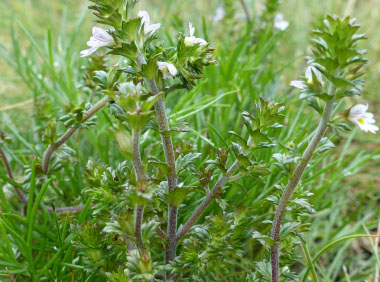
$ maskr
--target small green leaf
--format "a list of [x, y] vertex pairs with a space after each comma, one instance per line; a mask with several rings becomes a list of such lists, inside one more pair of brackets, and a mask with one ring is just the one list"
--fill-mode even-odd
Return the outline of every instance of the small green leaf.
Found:
[[273, 239], [266, 235], [264, 235], [257, 231], [254, 231], [252, 234], [252, 238], [255, 239], [259, 240], [262, 245], [269, 244], [267, 245], [272, 246], [276, 243], [275, 242]]

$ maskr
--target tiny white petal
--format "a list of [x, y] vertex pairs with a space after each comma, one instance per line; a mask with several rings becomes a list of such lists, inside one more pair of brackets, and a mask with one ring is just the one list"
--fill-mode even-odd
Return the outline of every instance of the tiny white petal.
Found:
[[144, 30], [145, 33], [155, 32], [157, 30], [161, 27], [161, 23], [156, 23], [158, 24], [153, 24], [149, 26], [145, 29]]
[[374, 134], [376, 134], [376, 133], [379, 129], [379, 127], [375, 125], [369, 124], [367, 126], [368, 131]]
[[224, 8], [222, 6], [218, 6], [220, 7], [217, 7], [215, 15], [213, 19], [214, 22], [217, 22], [223, 20], [223, 17], [224, 19], [226, 13], [225, 12]]
[[167, 66], [167, 63], [165, 62], [157, 62], [158, 68], [161, 70]]
[[358, 104], [354, 106], [350, 109], [350, 113], [349, 115], [350, 117], [355, 118], [362, 115], [363, 114], [368, 110], [368, 104], [366, 105], [362, 104]]
[[374, 114], [366, 112], [366, 113], [363, 114], [366, 119], [373, 119], [374, 115]]
[[275, 28], [280, 30], [282, 31], [286, 30], [289, 25], [289, 23], [285, 20], [284, 19], [283, 15], [279, 13], [280, 14], [276, 14], [274, 18], [274, 26]]
[[310, 66], [308, 66], [305, 72], [305, 76], [308, 80], [312, 79], [312, 67]]
[[109, 45], [109, 43], [101, 41], [95, 40], [91, 40], [87, 42], [87, 45], [90, 47], [96, 47], [98, 48], [103, 47]]
[[206, 45], [207, 43], [208, 42], [201, 38], [196, 38], [194, 35], [195, 29], [190, 21], [189, 26], [189, 36], [187, 37], [185, 37], [184, 42], [185, 46], [189, 47], [193, 47], [194, 45], [198, 44], [202, 46]]
[[322, 86], [324, 85], [324, 83], [322, 74], [318, 69], [313, 66], [308, 66], [307, 70], [306, 68], [305, 76], [308, 80], [308, 83], [311, 84], [313, 83], [313, 72], [317, 79]]
[[150, 25], [150, 17], [147, 11], [143, 10], [142, 10], [138, 12], [138, 17], [142, 18], [141, 19], [141, 26], [144, 26], [144, 34], [153, 33], [161, 27], [161, 24], [159, 23]]
[[96, 47], [91, 47], [91, 48], [84, 50], [80, 52], [81, 56], [81, 57], [85, 57], [90, 55], [95, 52], [98, 48]]
[[178, 72], [177, 68], [172, 64], [170, 62], [167, 66], [169, 71], [172, 76], [176, 76]]
[[189, 36], [192, 37], [194, 36], [195, 29], [192, 24], [193, 23], [189, 22]]
[[105, 42], [109, 42], [113, 41], [113, 37], [105, 30], [101, 28], [94, 26], [92, 30], [93, 36], [94, 39], [100, 41]]
[[193, 40], [194, 44], [200, 44], [202, 46], [206, 45], [207, 43], [208, 42], [201, 38], [194, 38]]
[[163, 78], [171, 78], [177, 75], [178, 71], [174, 65], [170, 63], [166, 62], [157, 62], [157, 65], [159, 69], [163, 74]]
[[299, 80], [295, 80], [290, 82], [290, 86], [292, 86], [297, 88], [302, 89], [306, 88], [306, 86], [304, 82]]
[[101, 28], [94, 26], [92, 29], [92, 35], [87, 43], [87, 45], [92, 48], [90, 48], [86, 50], [80, 51], [81, 57], [85, 57], [90, 55], [96, 51], [99, 48], [112, 45], [114, 42], [113, 37], [105, 30]]
[[142, 10], [138, 12], [138, 18], [139, 16], [142, 20], [141, 19], [141, 24], [144, 24], [145, 26], [149, 26], [150, 22], [150, 17], [147, 11], [143, 10]]

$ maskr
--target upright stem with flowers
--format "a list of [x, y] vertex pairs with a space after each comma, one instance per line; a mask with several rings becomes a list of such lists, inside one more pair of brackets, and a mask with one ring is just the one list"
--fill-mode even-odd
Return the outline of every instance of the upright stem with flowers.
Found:
[[[322, 116], [318, 127], [290, 178], [283, 192], [275, 213], [271, 233], [274, 243], [271, 248], [272, 282], [280, 282], [280, 262], [279, 257], [281, 240], [280, 236], [281, 224], [283, 220], [288, 202], [297, 186], [312, 156], [328, 127], [339, 129], [334, 122], [330, 123], [335, 103], [344, 98], [361, 94], [363, 86], [361, 67], [367, 62], [363, 57], [364, 51], [357, 48], [356, 42], [365, 38], [365, 35], [356, 33], [360, 26], [355, 23], [355, 19], [342, 18], [335, 15], [326, 17], [320, 29], [314, 30], [314, 38], [312, 42], [312, 54], [308, 59], [308, 66], [303, 80], [293, 81], [289, 84], [301, 90], [300, 98], [305, 99], [316, 108]], [[363, 131], [375, 133], [379, 129], [374, 124], [373, 114], [367, 112], [368, 107], [360, 104], [350, 108], [344, 115], [348, 120], [357, 124]], [[324, 108], [318, 107], [320, 100], [325, 104]]]

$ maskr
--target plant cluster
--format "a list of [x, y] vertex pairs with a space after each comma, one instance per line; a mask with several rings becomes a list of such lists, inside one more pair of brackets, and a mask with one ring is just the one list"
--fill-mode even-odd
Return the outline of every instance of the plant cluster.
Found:
[[[221, 146], [199, 147], [195, 138], [186, 138], [192, 127], [183, 121], [202, 105], [180, 103], [180, 111], [173, 114], [166, 108], [169, 95], [190, 95], [204, 76], [208, 67], [217, 64], [212, 44], [197, 36], [192, 22], [169, 43], [163, 41], [161, 23], [152, 23], [148, 11], [134, 11], [138, 0], [91, 0], [96, 22], [107, 27], [93, 26], [87, 49], [80, 53], [85, 65], [82, 88], [90, 97], [89, 102], [72, 101], [59, 118], [49, 116], [40, 127], [43, 153], [37, 152], [24, 169], [22, 183], [15, 180], [7, 157], [2, 148], [9, 139], [5, 133], [0, 133], [0, 153], [8, 175], [0, 176], [8, 188], [12, 187], [22, 202], [16, 214], [5, 196], [8, 190], [0, 189], [1, 202], [0, 234], [5, 242], [0, 244], [2, 252], [11, 254], [8, 261], [0, 264], [7, 266], [6, 275], [32, 281], [55, 279], [73, 279], [74, 275], [85, 281], [283, 281], [297, 281], [298, 275], [288, 267], [297, 261], [297, 246], [305, 245], [309, 268], [304, 271], [304, 282], [309, 272], [314, 282], [318, 279], [303, 234], [311, 229], [306, 219], [315, 211], [309, 199], [313, 195], [301, 180], [314, 155], [320, 156], [335, 146], [325, 134], [329, 130], [338, 136], [349, 129], [348, 120], [367, 132], [376, 133], [378, 129], [367, 105], [359, 104], [343, 110], [340, 106], [342, 99], [363, 93], [364, 51], [357, 48], [357, 42], [366, 36], [357, 33], [359, 26], [348, 17], [327, 16], [319, 28], [313, 31], [312, 53], [307, 59], [305, 76], [290, 83], [300, 90], [300, 95], [321, 117], [317, 129], [305, 128], [301, 142], [283, 142], [286, 105], [262, 98], [250, 102], [237, 121], [238, 128], [226, 125], [228, 137]], [[105, 108], [107, 112], [108, 129], [118, 150], [116, 159], [105, 151], [103, 160], [87, 159], [84, 170], [78, 170], [75, 151], [65, 144], [75, 133], [78, 140], [82, 131], [97, 131], [96, 114]], [[78, 205], [63, 207], [48, 206], [43, 198], [46, 192], [64, 199], [71, 198], [68, 191], [58, 189], [58, 183], [75, 182], [81, 185], [74, 190]], [[273, 28], [279, 33], [284, 32], [289, 24], [274, 15], [280, 1], [268, 1], [261, 19], [274, 25], [261, 25], [257, 30]], [[266, 191], [257, 199], [251, 200], [259, 189]], [[102, 138], [102, 132], [97, 132], [93, 138]], [[58, 246], [52, 244], [58, 235]], [[232, 6], [231, 1], [225, 1], [225, 6]], [[24, 228], [26, 232], [24, 237], [19, 235]], [[224, 95], [238, 94], [233, 91]]]

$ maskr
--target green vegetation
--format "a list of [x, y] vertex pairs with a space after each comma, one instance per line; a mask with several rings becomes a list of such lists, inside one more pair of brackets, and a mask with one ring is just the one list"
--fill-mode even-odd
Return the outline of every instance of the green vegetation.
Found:
[[[104, 56], [106, 49], [99, 49], [92, 57], [80, 58], [80, 51], [85, 49], [95, 18], [87, 9], [88, 1], [49, 1], [5, 0], [0, 3], [0, 149], [3, 154], [0, 163], [0, 281], [126, 281], [160, 281], [170, 272], [168, 277], [180, 281], [271, 281], [270, 249], [274, 244], [271, 234], [272, 223], [282, 192], [318, 125], [323, 100], [299, 100], [300, 91], [288, 84], [304, 75], [310, 50], [313, 27], [321, 27], [325, 14], [351, 15], [362, 26], [357, 33], [366, 33], [367, 40], [358, 41], [358, 49], [368, 49], [362, 78], [365, 82], [361, 96], [339, 100], [333, 114], [341, 123], [335, 122], [320, 143], [288, 205], [281, 230], [280, 281], [376, 281], [380, 276], [379, 240], [372, 236], [379, 233], [380, 197], [378, 167], [380, 160], [380, 140], [376, 135], [366, 134], [342, 118], [342, 114], [354, 104], [370, 104], [369, 110], [379, 118], [380, 40], [377, 34], [380, 0], [364, 1], [304, 1], [246, 0], [250, 22], [239, 1], [224, 0], [202, 1], [163, 1], [141, 0], [131, 12], [134, 17], [140, 9], [149, 11], [152, 23], [161, 23], [154, 49], [146, 37], [142, 43], [143, 55], [155, 62], [152, 54], [185, 63], [177, 66], [181, 76], [170, 90], [163, 88], [165, 81], [155, 63], [137, 73], [141, 65], [127, 47], [110, 46], [113, 56]], [[175, 261], [165, 265], [163, 248], [166, 244], [168, 213], [178, 206], [178, 232], [183, 227], [214, 185], [234, 164], [236, 158], [240, 166], [238, 174], [231, 174], [226, 185], [216, 190], [215, 196], [193, 227], [179, 237]], [[159, 90], [166, 93], [165, 104], [173, 139], [177, 185], [181, 188], [170, 194], [165, 177], [174, 171], [165, 160], [160, 137], [164, 130], [154, 117], [153, 106], [163, 95], [143, 86], [119, 88], [119, 83], [127, 80], [142, 81], [142, 77], [158, 83]], [[204, 38], [215, 50], [196, 46], [192, 54], [174, 51], [178, 42], [187, 43], [178, 33], [188, 34], [188, 21], [194, 24], [196, 37]], [[284, 31], [274, 28], [273, 21], [279, 11], [290, 24]], [[135, 137], [142, 157], [143, 173], [136, 171], [136, 157], [132, 154]], [[136, 232], [137, 206], [143, 207], [141, 232]], [[224, 8], [224, 18], [215, 21], [218, 6]], [[124, 34], [117, 34], [114, 38], [127, 40], [129, 30]], [[96, 0], [95, 3], [115, 3], [119, 0]], [[196, 55], [203, 60], [189, 63]], [[58, 145], [61, 135], [68, 138]], [[51, 158], [45, 157], [51, 147]]]

